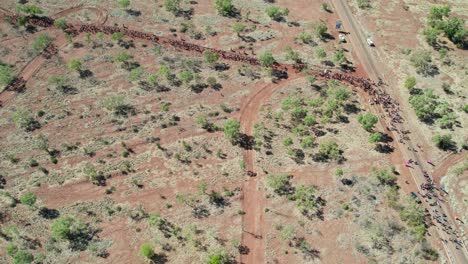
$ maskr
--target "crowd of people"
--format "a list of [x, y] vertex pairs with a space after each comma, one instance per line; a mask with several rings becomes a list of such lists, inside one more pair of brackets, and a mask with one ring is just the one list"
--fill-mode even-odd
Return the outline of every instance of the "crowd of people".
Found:
[[17, 92], [21, 91], [25, 88], [26, 82], [26, 80], [22, 77], [17, 77], [3, 90], [8, 91], [17, 91]]
[[44, 58], [49, 59], [54, 55], [58, 53], [58, 51], [57, 47], [53, 44], [51, 43], [45, 48], [41, 55], [42, 55]]

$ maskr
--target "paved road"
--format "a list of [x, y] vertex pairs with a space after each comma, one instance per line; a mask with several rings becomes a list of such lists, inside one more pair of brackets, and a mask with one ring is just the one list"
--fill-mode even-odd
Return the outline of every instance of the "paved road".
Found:
[[[385, 64], [380, 62], [372, 52], [366, 41], [367, 38], [355, 19], [348, 5], [345, 0], [332, 0], [335, 10], [343, 23], [345, 30], [350, 32], [348, 38], [357, 56], [363, 67], [371, 79], [377, 82], [380, 76], [387, 84], [393, 80], [386, 80], [382, 74]], [[447, 206], [444, 202], [440, 202], [435, 206], [428, 205], [437, 201], [433, 198], [427, 200], [423, 200], [425, 206], [431, 214], [432, 220], [437, 216], [442, 223], [441, 225], [434, 220], [438, 234], [446, 255], [450, 263], [455, 264], [463, 264], [468, 263], [468, 253], [465, 246], [457, 246], [453, 240], [458, 239], [457, 235], [459, 232], [454, 233], [456, 226], [455, 221], [448, 212]], [[411, 159], [419, 163], [411, 171], [411, 175], [418, 188], [421, 184], [426, 182], [424, 176], [424, 171], [429, 171], [426, 162], [419, 154], [412, 143], [414, 135], [409, 134], [410, 139], [399, 145], [399, 147], [407, 160]], [[409, 130], [406, 124], [402, 124], [397, 127], [399, 131]], [[399, 134], [393, 133], [396, 141], [399, 139]], [[440, 217], [443, 215], [447, 215], [447, 217]], [[394, 95], [391, 91], [386, 91]], [[452, 230], [447, 230], [448, 226]], [[447, 231], [442, 230], [445, 228]]]

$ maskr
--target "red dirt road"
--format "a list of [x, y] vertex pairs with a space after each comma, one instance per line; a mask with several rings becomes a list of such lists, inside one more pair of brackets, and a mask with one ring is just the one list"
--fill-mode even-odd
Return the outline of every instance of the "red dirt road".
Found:
[[[335, 9], [348, 31], [351, 31], [350, 37], [350, 41], [356, 52], [358, 58], [363, 65], [370, 78], [376, 81], [380, 76], [390, 87], [398, 85], [396, 80], [383, 78], [386, 68], [386, 64], [371, 54], [370, 49], [366, 43], [366, 39], [361, 27], [354, 18], [346, 1], [342, 0], [332, 0]], [[402, 155], [406, 159], [412, 159], [418, 162], [418, 166], [411, 170], [411, 176], [418, 187], [425, 182], [423, 175], [423, 171], [428, 171], [425, 161], [418, 152], [412, 151], [415, 147], [412, 142], [418, 142], [414, 139], [418, 135], [409, 134], [410, 140], [406, 141], [406, 144], [399, 144], [399, 149], [401, 149]], [[457, 249], [454, 243], [441, 243], [450, 263], [468, 263], [467, 251], [465, 247]], [[455, 227], [453, 218], [449, 214], [445, 204], [436, 208], [442, 213], [446, 213], [449, 217], [449, 226]], [[438, 225], [437, 230], [439, 237], [448, 241], [454, 237], [445, 233]], [[409, 125], [404, 123], [397, 126], [400, 131], [408, 130]], [[428, 206], [428, 203], [424, 203], [434, 219], [433, 207]], [[395, 92], [390, 89], [386, 89], [395, 99], [399, 99]], [[392, 131], [394, 138], [398, 138], [398, 134]], [[407, 119], [403, 113], [403, 118]]]
[[[257, 172], [257, 176], [249, 178], [243, 185], [243, 194], [242, 207], [245, 214], [243, 215], [242, 238], [241, 245], [246, 246], [249, 250], [248, 255], [241, 255], [241, 263], [265, 263], [265, 255], [266, 244], [264, 241], [264, 206], [265, 202], [264, 193], [260, 190], [261, 186], [261, 181], [264, 176], [263, 172], [259, 170], [255, 166], [255, 150], [244, 150], [243, 157], [246, 169]], [[298, 75], [292, 74], [286, 81], [282, 81], [278, 83], [269, 83], [252, 93], [247, 99], [241, 110], [240, 122], [242, 131], [246, 134], [251, 136], [253, 131], [253, 127], [257, 119], [260, 108], [275, 92], [283, 87], [286, 83], [298, 78]]]

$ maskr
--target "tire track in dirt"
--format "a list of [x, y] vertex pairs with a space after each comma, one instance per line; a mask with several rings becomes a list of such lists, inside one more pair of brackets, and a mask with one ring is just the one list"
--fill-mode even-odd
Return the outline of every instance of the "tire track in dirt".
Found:
[[[264, 206], [265, 202], [263, 193], [259, 188], [260, 180], [264, 178], [264, 173], [256, 169], [255, 164], [255, 150], [249, 150], [243, 149], [243, 158], [246, 170], [257, 172], [257, 176], [248, 178], [244, 183], [242, 189], [243, 194], [242, 207], [244, 213], [242, 217], [242, 226], [241, 245], [248, 248], [248, 253], [239, 255], [241, 263], [265, 263], [265, 257], [264, 255], [266, 247], [264, 240]], [[277, 91], [285, 86], [290, 82], [300, 77], [298, 74], [294, 74], [285, 81], [281, 81], [277, 83], [271, 83], [267, 84], [251, 95], [242, 109], [240, 115], [240, 122], [242, 131], [247, 135], [252, 136], [253, 127], [258, 117], [260, 107]]]
[[446, 175], [450, 168], [459, 163], [463, 160], [465, 160], [468, 158], [468, 154], [466, 152], [462, 152], [460, 153], [452, 153], [439, 163], [434, 169], [433, 173], [432, 173], [434, 181], [440, 185], [441, 184], [440, 182], [442, 178]]
[[83, 10], [90, 10], [96, 12], [96, 13], [98, 17], [97, 19], [97, 23], [102, 25], [106, 23], [107, 21], [109, 12], [105, 9], [97, 7], [78, 5], [79, 6], [72, 7], [58, 12], [51, 16], [54, 19], [61, 18], [73, 13]]

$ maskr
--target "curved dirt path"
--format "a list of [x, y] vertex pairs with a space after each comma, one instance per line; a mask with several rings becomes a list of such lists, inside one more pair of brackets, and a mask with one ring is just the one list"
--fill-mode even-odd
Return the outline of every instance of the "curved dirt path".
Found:
[[453, 153], [448, 156], [438, 164], [436, 165], [434, 170], [432, 174], [434, 182], [435, 182], [440, 185], [440, 180], [446, 175], [450, 168], [462, 161], [468, 158], [468, 155], [466, 151], [459, 153]]
[[61, 18], [73, 13], [83, 10], [90, 10], [96, 12], [97, 16], [98, 16], [97, 21], [98, 24], [105, 24], [108, 18], [108, 11], [105, 9], [97, 7], [78, 5], [79, 6], [72, 7], [58, 12], [51, 16], [54, 19]]
[[[241, 263], [265, 263], [265, 253], [266, 245], [264, 241], [264, 206], [265, 202], [264, 193], [260, 190], [261, 186], [261, 181], [264, 176], [263, 172], [255, 168], [255, 150], [247, 150], [243, 149], [243, 159], [245, 163], [246, 170], [257, 172], [257, 176], [248, 178], [243, 184], [242, 193], [243, 191], [242, 207], [245, 214], [242, 217], [242, 228], [241, 245], [247, 247], [249, 251], [246, 255], [241, 254], [240, 259]], [[242, 131], [247, 135], [252, 136], [253, 127], [259, 115], [259, 109], [274, 93], [286, 85], [287, 83], [300, 77], [298, 74], [291, 74], [288, 79], [275, 83], [271, 83], [267, 84], [248, 97], [247, 101], [242, 108], [240, 115], [240, 122]]]

